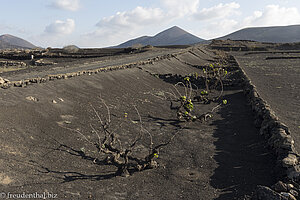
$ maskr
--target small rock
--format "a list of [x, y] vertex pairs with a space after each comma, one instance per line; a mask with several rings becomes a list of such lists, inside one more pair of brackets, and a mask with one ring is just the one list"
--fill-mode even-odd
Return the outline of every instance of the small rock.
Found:
[[286, 184], [281, 181], [280, 181], [276, 183], [273, 187], [276, 192], [288, 192], [287, 184]]
[[39, 101], [38, 98], [32, 96], [28, 96], [27, 98], [26, 96], [26, 100], [38, 102], [36, 101]]
[[288, 192], [294, 196], [294, 197], [298, 197], [299, 195], [299, 193], [295, 190], [291, 189], [293, 190], [291, 190]]
[[283, 167], [288, 167], [295, 166], [298, 162], [297, 156], [292, 154], [289, 154], [288, 157], [284, 158], [282, 162]]
[[64, 99], [61, 98], [57, 98], [62, 102], [64, 102]]
[[289, 191], [293, 189], [294, 189], [294, 185], [290, 184], [287, 184], [287, 190]]
[[289, 200], [297, 200], [292, 194], [284, 192], [282, 192], [281, 195], [285, 197]]
[[0, 78], [0, 85], [4, 84], [5, 82], [5, 81], [1, 76]]
[[46, 78], [41, 78], [40, 81], [40, 83], [44, 83], [48, 81], [47, 80]]
[[22, 87], [23, 83], [22, 81], [16, 81], [14, 84], [15, 87]]
[[57, 101], [56, 100], [52, 100], [52, 103], [57, 104]]
[[2, 84], [1, 87], [1, 88], [6, 89], [10, 88], [11, 84], [6, 82]]
[[254, 196], [255, 196], [254, 200], [288, 200], [288, 197], [287, 197], [282, 194], [278, 193], [267, 187], [263, 186], [258, 186], [256, 192]]

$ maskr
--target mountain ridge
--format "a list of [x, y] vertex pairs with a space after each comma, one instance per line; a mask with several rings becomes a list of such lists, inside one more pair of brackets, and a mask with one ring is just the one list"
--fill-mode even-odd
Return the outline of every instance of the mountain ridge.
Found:
[[144, 45], [160, 46], [177, 45], [190, 45], [198, 43], [205, 40], [193, 35], [182, 29], [177, 26], [174, 26], [161, 32], [153, 36], [143, 36], [133, 39], [127, 41], [115, 47], [120, 48], [124, 48], [139, 44]]
[[221, 40], [225, 40], [229, 39], [234, 40], [251, 40], [259, 42], [283, 43], [287, 43], [300, 42], [300, 25], [291, 25], [287, 26], [280, 26], [258, 27], [251, 27], [242, 29], [221, 37], [215, 39]]
[[13, 48], [20, 49], [31, 49], [36, 48], [36, 46], [29, 42], [21, 38], [8, 34], [2, 34], [4, 35], [0, 35], [0, 49], [15, 49]]
[[[250, 40], [260, 42], [283, 43], [289, 43], [300, 42], [300, 25], [290, 25], [288, 26], [280, 26], [258, 27], [252, 27], [241, 29], [221, 37], [214, 39], [221, 40], [225, 40], [229, 39], [234, 40]], [[174, 26], [153, 36], [143, 36], [133, 39], [132, 39], [113, 47], [116, 48], [122, 48], [131, 47], [138, 44], [145, 45], [159, 46], [180, 45], [190, 45], [198, 43], [207, 43], [212, 40], [205, 40], [194, 35], [193, 35], [177, 26]], [[21, 38], [9, 34], [0, 35], [0, 49], [32, 49], [37, 47], [29, 42]]]

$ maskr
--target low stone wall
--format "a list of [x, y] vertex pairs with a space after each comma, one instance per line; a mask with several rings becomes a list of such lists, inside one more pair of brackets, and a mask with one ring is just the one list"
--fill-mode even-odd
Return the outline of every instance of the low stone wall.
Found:
[[[11, 87], [25, 87], [31, 84], [46, 83], [44, 82], [62, 79], [66, 79], [78, 76], [96, 74], [98, 73], [111, 71], [124, 69], [137, 67], [142, 65], [151, 64], [155, 64], [153, 63], [160, 60], [169, 59], [175, 57], [185, 52], [184, 50], [183, 52], [179, 52], [175, 54], [169, 54], [152, 58], [145, 61], [141, 61], [137, 62], [114, 66], [104, 67], [91, 70], [86, 70], [75, 72], [63, 74], [47, 75], [44, 77], [29, 78], [24, 80], [14, 81], [5, 80], [7, 81], [0, 81], [0, 88], [5, 89], [7, 89]], [[0, 79], [1, 80], [1, 76]]]
[[41, 59], [37, 60], [33, 60], [31, 63], [32, 65], [37, 66], [44, 66], [53, 65], [57, 64], [57, 63], [46, 61], [43, 60], [45, 59]]
[[26, 63], [22, 62], [14, 61], [0, 61], [0, 67], [26, 67]]
[[[275, 172], [276, 170], [277, 180], [281, 180], [270, 188], [262, 186], [259, 186], [254, 199], [262, 199], [266, 200], [270, 199], [295, 199], [298, 197], [300, 178], [300, 170], [299, 155], [294, 146], [294, 141], [287, 126], [279, 120], [279, 119], [271, 108], [270, 105], [261, 98], [255, 86], [248, 77], [243, 69], [241, 69], [242, 73], [243, 82], [243, 86], [244, 92], [251, 107], [255, 116], [255, 126], [260, 129], [260, 134], [267, 140], [269, 148], [270, 148], [277, 158], [276, 163]], [[236, 63], [240, 66], [238, 62]]]

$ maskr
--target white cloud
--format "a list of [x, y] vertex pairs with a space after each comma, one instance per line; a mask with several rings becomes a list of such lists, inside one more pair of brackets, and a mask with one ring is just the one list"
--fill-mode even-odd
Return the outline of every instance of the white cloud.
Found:
[[139, 31], [151, 28], [154, 29], [165, 26], [167, 24], [177, 19], [182, 18], [186, 16], [191, 15], [197, 11], [199, 4], [200, 0], [160, 0], [160, 2], [163, 7], [161, 8], [151, 8], [143, 7], [139, 6], [134, 9], [129, 11], [119, 12], [109, 17], [102, 18], [96, 25], [96, 31], [82, 35], [80, 41], [80, 45], [85, 46], [108, 46], [114, 44], [118, 44], [123, 42], [131, 38], [142, 36], [138, 34], [144, 34]]
[[281, 7], [278, 5], [267, 5], [263, 11], [255, 11], [252, 16], [247, 17], [242, 23], [246, 26], [273, 26], [290, 25], [299, 24], [300, 22], [300, 15], [299, 10], [295, 7], [291, 7], [287, 8], [285, 7]]
[[[238, 4], [232, 3], [220, 6], [220, 4], [211, 8], [202, 9], [199, 13], [193, 15], [202, 22], [201, 29], [197, 32], [200, 37], [207, 39], [211, 39], [223, 36], [246, 27], [271, 26], [280, 26], [289, 25], [300, 24], [300, 14], [298, 9], [294, 7], [281, 7], [278, 5], [270, 5], [266, 6], [263, 10], [259, 11], [255, 11], [252, 15], [241, 19], [235, 18], [231, 18], [231, 15], [238, 11], [237, 9], [239, 8]], [[226, 8], [222, 10], [221, 7]]]
[[140, 36], [139, 31], [151, 28], [154, 29], [158, 27], [162, 27], [167, 24], [177, 19], [182, 18], [186, 16], [196, 12], [198, 8], [200, 0], [159, 0], [164, 8], [148, 8], [139, 6], [134, 9], [129, 11], [119, 12], [109, 17], [102, 18], [96, 25], [97, 28], [94, 32], [83, 35], [81, 39], [81, 44], [84, 46], [91, 46], [89, 45], [98, 46], [105, 46], [114, 44], [118, 44], [127, 40], [131, 38]]
[[80, 7], [80, 0], [56, 0], [49, 6], [59, 9], [74, 11], [77, 11]]
[[161, 7], [155, 8], [137, 7], [132, 10], [117, 13], [111, 16], [100, 19], [96, 26], [95, 31], [82, 35], [79, 43], [83, 46], [108, 46], [118, 44], [132, 38], [143, 35], [142, 30], [149, 30], [149, 27], [158, 30], [173, 22], [177, 22], [181, 20], [188, 20], [189, 24], [198, 22], [201, 29], [195, 29], [194, 31], [198, 36], [206, 39], [210, 39], [223, 36], [239, 29], [249, 26], [266, 26], [281, 25], [300, 24], [300, 14], [297, 8], [293, 7], [281, 7], [277, 5], [268, 5], [263, 10], [254, 12], [251, 16], [242, 18], [240, 4], [235, 2], [221, 3], [209, 8], [199, 9], [200, 0], [159, 0], [161, 4]]
[[231, 3], [229, 3], [225, 4], [221, 3], [213, 7], [209, 8], [204, 8], [200, 11], [194, 14], [194, 18], [198, 20], [208, 20], [224, 18], [230, 16], [234, 14], [238, 14], [237, 9], [241, 8], [239, 7], [241, 6], [237, 3], [233, 2]]
[[106, 27], [116, 27], [120, 28], [124, 27], [133, 28], [139, 26], [146, 26], [157, 23], [164, 19], [165, 16], [163, 11], [159, 8], [149, 8], [137, 7], [131, 11], [121, 12], [119, 12], [112, 16], [101, 19], [97, 25], [99, 28]]
[[75, 27], [75, 21], [72, 19], [68, 19], [65, 21], [57, 20], [53, 23], [49, 24], [51, 25], [46, 26], [44, 33], [46, 34], [58, 36], [61, 35], [68, 35], [72, 33], [74, 31]]
[[0, 30], [3, 32], [7, 32], [5, 31], [12, 32], [16, 32], [22, 34], [29, 34], [29, 31], [26, 29], [19, 27], [9, 24], [9, 25], [5, 23], [1, 24], [0, 22]]
[[114, 29], [104, 28], [102, 29], [98, 29], [91, 33], [89, 33], [82, 35], [81, 36], [78, 42], [78, 45], [84, 47], [106, 47], [116, 45], [121, 43], [124, 42], [130, 38], [131, 38], [135, 37], [134, 32], [130, 31], [130, 30], [127, 32], [123, 30], [118, 31], [114, 31]]
[[222, 36], [230, 32], [234, 31], [238, 27], [240, 23], [237, 19], [232, 17], [236, 17], [236, 15], [240, 15], [240, 6], [239, 4], [235, 2], [230, 2], [232, 3], [227, 3], [225, 4], [221, 3], [212, 7], [206, 8], [204, 8], [196, 12], [194, 12], [192, 16], [194, 20], [199, 21], [200, 21], [201, 25], [201, 29], [197, 32], [200, 37], [206, 39], [210, 39]]
[[205, 39], [211, 39], [223, 36], [235, 30], [239, 27], [239, 22], [235, 20], [231, 19], [225, 19], [221, 20], [217, 20], [217, 21], [206, 24], [198, 33], [199, 36]]
[[29, 39], [35, 44], [44, 47], [50, 46], [55, 47], [62, 47], [71, 44], [75, 41], [73, 33], [75, 29], [75, 21], [72, 19], [66, 19], [65, 21], [59, 20], [57, 20], [54, 22], [45, 27], [45, 29], [43, 33], [38, 35], [32, 35]]
[[140, 6], [130, 11], [121, 12], [117, 12], [116, 14], [109, 17], [102, 18], [96, 25], [97, 28], [94, 32], [83, 35], [80, 43], [84, 46], [106, 46], [123, 42], [128, 39], [132, 37], [137, 36], [137, 33], [142, 29], [150, 26], [153, 27], [164, 24], [164, 23], [169, 22], [165, 12], [159, 8], [145, 8]]
[[180, 18], [188, 14], [192, 14], [196, 12], [197, 12], [199, 5], [200, 0], [161, 0], [162, 5], [168, 10], [168, 15], [174, 17], [176, 16]]

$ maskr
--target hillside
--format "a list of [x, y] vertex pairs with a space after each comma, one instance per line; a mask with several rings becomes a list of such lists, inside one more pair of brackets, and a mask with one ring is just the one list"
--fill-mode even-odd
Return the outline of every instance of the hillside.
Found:
[[195, 36], [180, 28], [176, 26], [161, 32], [154, 36], [144, 36], [134, 39], [128, 41], [117, 46], [115, 47], [119, 48], [123, 48], [130, 47], [137, 44], [148, 45], [157, 46], [178, 45], [189, 45], [198, 43], [204, 40]]
[[268, 27], [264, 27], [246, 28], [232, 33], [223, 37], [217, 39], [224, 40], [228, 39], [235, 40], [251, 40], [261, 42], [283, 43], [285, 43], [300, 42], [300, 25], [294, 25], [290, 26], [282, 26]]
[[14, 35], [5, 34], [0, 36], [0, 49], [9, 49], [16, 48], [29, 49], [36, 48], [36, 46], [35, 46], [29, 42], [23, 39], [13, 36]]

